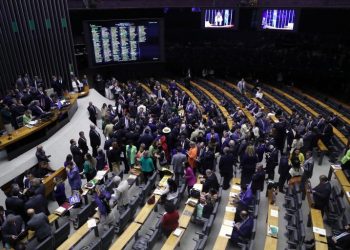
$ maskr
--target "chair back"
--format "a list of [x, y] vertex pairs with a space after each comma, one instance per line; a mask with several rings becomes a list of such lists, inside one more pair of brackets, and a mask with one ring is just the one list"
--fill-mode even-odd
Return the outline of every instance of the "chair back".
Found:
[[54, 242], [55, 248], [56, 248], [62, 244], [65, 240], [67, 240], [70, 233], [70, 224], [71, 223], [67, 222], [64, 224], [59, 228], [55, 231], [54, 236]]

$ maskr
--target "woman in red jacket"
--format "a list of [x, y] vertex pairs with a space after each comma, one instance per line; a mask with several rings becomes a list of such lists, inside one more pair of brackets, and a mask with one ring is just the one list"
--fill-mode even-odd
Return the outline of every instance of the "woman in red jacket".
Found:
[[164, 207], [166, 212], [163, 216], [162, 218], [161, 225], [162, 231], [167, 237], [177, 228], [179, 224], [178, 222], [179, 218], [179, 214], [172, 202], [167, 202]]

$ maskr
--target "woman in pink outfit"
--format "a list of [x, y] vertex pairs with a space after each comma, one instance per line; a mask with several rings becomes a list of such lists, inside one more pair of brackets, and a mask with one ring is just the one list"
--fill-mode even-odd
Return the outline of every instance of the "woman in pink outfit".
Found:
[[190, 196], [190, 191], [193, 187], [197, 180], [196, 181], [196, 176], [194, 174], [192, 167], [187, 163], [186, 162], [186, 167], [184, 171], [185, 173], [184, 178], [185, 178], [188, 189], [188, 193]]

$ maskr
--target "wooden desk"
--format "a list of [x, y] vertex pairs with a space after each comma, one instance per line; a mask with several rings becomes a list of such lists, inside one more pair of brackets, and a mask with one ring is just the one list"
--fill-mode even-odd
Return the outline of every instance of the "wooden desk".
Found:
[[[336, 110], [323, 102], [309, 95], [298, 89], [294, 88], [293, 89], [294, 91], [299, 93], [299, 94], [304, 96], [308, 98], [322, 107], [335, 114], [346, 123], [349, 125], [350, 125], [350, 119], [345, 116], [341, 113]], [[343, 104], [342, 104], [343, 106], [345, 105]]]
[[[139, 212], [134, 220], [134, 222], [142, 224], [145, 223], [145, 222], [157, 204], [161, 196], [157, 194], [155, 194], [155, 203], [153, 204], [148, 204], [147, 202]], [[162, 186], [161, 187], [165, 185], [168, 179], [172, 177], [168, 175], [165, 175], [160, 181], [158, 184], [158, 186]]]
[[[177, 87], [186, 93], [196, 105], [199, 110], [203, 113], [204, 111], [204, 109], [200, 103], [200, 102], [196, 96], [192, 94], [192, 92], [190, 91], [185, 87], [177, 82], [176, 83]], [[207, 119], [206, 115], [202, 115], [203, 118]]]
[[138, 213], [135, 219], [134, 218], [134, 222], [142, 224], [144, 224], [147, 219], [154, 209], [158, 202], [160, 198], [160, 195], [155, 195], [155, 203], [153, 204], [148, 204], [146, 201], [146, 203], [143, 207]]
[[[229, 239], [227, 236], [221, 236], [219, 231], [219, 234], [217, 238], [213, 247], [214, 250], [222, 250], [226, 249], [227, 245], [228, 245]], [[220, 230], [225, 226], [224, 223], [225, 220], [233, 222], [235, 217], [235, 212], [226, 211], [226, 207], [225, 209], [224, 220], [222, 223], [221, 229]], [[231, 188], [230, 193], [240, 194], [238, 193], [240, 192], [238, 189], [234, 188], [234, 185], [240, 185], [240, 179], [238, 178], [233, 178], [231, 181]], [[235, 207], [231, 202], [233, 201], [233, 197], [230, 196], [227, 205], [227, 207]], [[233, 228], [233, 226], [230, 227]]]
[[343, 186], [350, 187], [350, 183], [344, 173], [343, 170], [335, 170], [334, 172], [336, 177], [338, 180], [341, 186]]
[[44, 178], [43, 177], [42, 183], [44, 184], [45, 188], [45, 195], [46, 197], [53, 192], [55, 186], [54, 179], [56, 177], [60, 177], [63, 181], [66, 180], [67, 176], [67, 174], [65, 168], [66, 167], [61, 167], [53, 173], [48, 176]]
[[277, 210], [279, 214], [279, 207], [274, 205], [269, 204], [268, 212], [267, 225], [272, 225], [278, 227], [278, 223], [279, 221], [278, 216], [276, 217], [271, 215], [271, 210]]
[[[314, 227], [325, 229], [323, 221], [323, 218], [320, 210], [312, 208], [310, 210], [312, 225]], [[315, 241], [324, 242], [322, 243], [327, 243], [327, 237], [325, 236], [323, 236], [317, 233], [313, 233], [314, 235]]]
[[172, 232], [170, 235], [167, 239], [162, 248], [160, 249], [163, 250], [172, 250], [176, 248], [180, 243], [181, 238], [185, 232], [185, 229], [181, 228], [182, 231], [180, 235], [179, 236], [175, 236]]
[[69, 101], [71, 104], [67, 107], [66, 107], [61, 110], [57, 110], [57, 109], [50, 111], [53, 113], [53, 117], [49, 120], [45, 122], [42, 122], [36, 125], [31, 128], [24, 126], [14, 131], [13, 132], [10, 140], [8, 139], [8, 135], [6, 135], [0, 136], [0, 149], [2, 149], [30, 135], [44, 128], [49, 125], [58, 120], [59, 116], [63, 113], [65, 113], [74, 105], [72, 104], [76, 104], [78, 95], [76, 94], [71, 94], [70, 97]]
[[171, 94], [171, 93], [168, 88], [165, 84], [161, 83], [161, 90], [166, 93], [170, 98]]
[[270, 117], [274, 123], [278, 123], [279, 121], [276, 117], [275, 115], [271, 115]]
[[224, 95], [232, 101], [238, 106], [241, 107], [242, 110], [248, 119], [251, 124], [254, 125], [255, 121], [255, 119], [245, 107], [244, 109], [242, 103], [231, 94], [226, 91], [216, 84], [212, 82], [207, 80], [202, 80], [204, 81]]
[[278, 241], [277, 238], [272, 237], [270, 236], [266, 236], [265, 241], [264, 250], [277, 250], [278, 245]]
[[[87, 222], [83, 225], [71, 235], [70, 234], [69, 238], [58, 247], [57, 250], [65, 250], [70, 249], [72, 248], [82, 240], [88, 233], [91, 229], [88, 226]], [[95, 218], [97, 220], [97, 224], [99, 220], [98, 216], [98, 213], [94, 213], [96, 214], [92, 217]]]
[[257, 103], [260, 108], [265, 110], [265, 106], [264, 105], [261, 101], [256, 98], [250, 98], [256, 103], [256, 105]]
[[128, 227], [118, 238], [114, 243], [109, 249], [114, 250], [120, 250], [125, 248], [132, 238], [136, 236], [138, 232], [142, 225], [138, 223], [134, 222], [132, 222]]
[[315, 250], [328, 250], [328, 244], [326, 243], [316, 241], [315, 244]]
[[233, 121], [228, 112], [221, 104], [220, 106], [220, 101], [212, 94], [207, 90], [201, 86], [196, 83], [192, 81], [191, 80], [191, 84], [200, 90], [208, 96], [217, 106], [225, 118], [226, 118], [229, 129], [231, 130], [233, 126]]
[[[190, 222], [192, 216], [195, 210], [195, 207], [188, 205], [186, 205], [182, 214], [179, 219], [179, 227], [186, 229], [187, 229], [188, 226]], [[198, 199], [197, 202], [198, 204]]]
[[[293, 113], [293, 111], [273, 96], [265, 91], [263, 91], [263, 95], [265, 96], [269, 99], [274, 103], [281, 107], [287, 114], [292, 115]], [[252, 88], [254, 87], [250, 84], [246, 83], [246, 86], [250, 87], [248, 88]]]
[[145, 84], [141, 83], [141, 87], [144, 89], [146, 89], [144, 90], [148, 93], [146, 94], [151, 94], [152, 92], [150, 88]]
[[348, 186], [342, 186], [342, 189], [347, 200], [350, 205], [350, 198], [347, 194], [349, 191], [350, 193], [350, 187]]
[[[297, 104], [304, 109], [314, 116], [316, 117], [320, 115], [319, 114], [308, 106], [302, 102], [290, 95], [284, 92], [279, 89], [270, 86], [274, 91], [287, 98]], [[348, 140], [347, 139], [338, 129], [333, 126], [332, 125], [334, 134], [338, 137], [343, 144], [347, 145]]]
[[10, 137], [7, 135], [0, 136], [0, 149], [6, 149], [8, 159], [11, 160], [27, 151], [48, 139], [53, 134], [66, 124], [67, 124], [78, 108], [77, 100], [78, 94], [70, 94], [69, 99], [70, 105], [59, 110], [56, 109], [51, 111], [52, 116], [49, 120], [40, 122], [31, 128], [24, 126], [14, 131]]
[[89, 86], [87, 85], [85, 85], [82, 92], [78, 93], [78, 98], [81, 98], [86, 96], [89, 95]]

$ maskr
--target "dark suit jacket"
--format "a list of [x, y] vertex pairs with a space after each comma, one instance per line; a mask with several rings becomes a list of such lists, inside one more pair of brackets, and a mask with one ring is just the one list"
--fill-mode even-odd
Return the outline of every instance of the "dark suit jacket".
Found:
[[16, 215], [20, 215], [21, 217], [25, 216], [24, 201], [21, 199], [17, 197], [8, 197], [5, 202], [6, 208], [8, 213], [12, 213]]
[[81, 149], [76, 145], [71, 145], [70, 148], [73, 158], [73, 159], [77, 166], [82, 166], [82, 165], [84, 161], [84, 156]]
[[215, 173], [212, 173], [212, 175], [206, 178], [205, 182], [204, 182], [202, 191], [205, 192], [207, 192], [212, 188], [216, 190], [220, 189], [219, 188], [219, 184], [217, 179], [217, 175], [216, 177]]
[[331, 185], [328, 181], [327, 183], [320, 184], [316, 186], [313, 190], [313, 195], [315, 203], [315, 208], [318, 209], [322, 209], [328, 205], [329, 198], [331, 193]]
[[21, 217], [18, 215], [16, 215], [14, 221], [15, 223], [13, 224], [6, 221], [5, 222], [1, 228], [3, 240], [6, 242], [12, 242], [11, 234], [12, 235], [16, 235], [16, 236], [20, 234], [22, 230], [23, 225], [23, 221]]
[[96, 115], [97, 109], [93, 104], [92, 106], [88, 106], [87, 110], [88, 110], [90, 118], [96, 118]]
[[81, 150], [82, 150], [84, 156], [88, 151], [90, 149], [88, 148], [86, 140], [85, 140], [81, 138], [79, 138], [78, 141], [78, 145]]
[[90, 130], [89, 135], [90, 139], [90, 143], [91, 147], [96, 147], [101, 145], [101, 139], [98, 132], [95, 130], [96, 131]]
[[233, 243], [237, 243], [239, 238], [239, 237], [246, 238], [244, 239], [250, 238], [252, 232], [253, 226], [253, 222], [254, 224], [253, 218], [249, 217], [247, 220], [243, 221], [238, 230], [236, 227], [234, 227], [231, 235], [231, 241], [233, 241]]
[[29, 198], [27, 202], [25, 204], [25, 210], [30, 209], [28, 208], [32, 208], [34, 209], [36, 213], [38, 213], [42, 212], [48, 215], [49, 213], [47, 205], [47, 201], [45, 197], [41, 194], [37, 194]]
[[27, 224], [28, 228], [34, 231], [38, 241], [41, 241], [52, 234], [50, 224], [49, 225], [48, 217], [43, 213], [36, 213], [38, 214], [34, 214], [28, 222]]
[[228, 175], [228, 177], [232, 177], [233, 176], [233, 172], [234, 156], [231, 154], [223, 154], [225, 155], [221, 156], [219, 163], [219, 168], [221, 175]]

